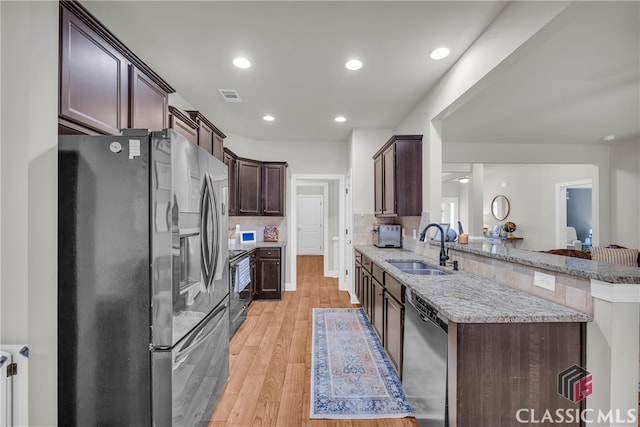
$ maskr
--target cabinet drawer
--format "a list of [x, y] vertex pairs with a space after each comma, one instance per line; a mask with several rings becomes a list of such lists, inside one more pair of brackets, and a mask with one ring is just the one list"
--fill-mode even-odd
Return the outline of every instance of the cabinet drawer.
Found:
[[280, 258], [280, 249], [278, 248], [268, 248], [270, 249], [261, 248], [259, 251], [258, 256], [261, 258]]
[[381, 284], [384, 284], [384, 270], [374, 263], [372, 265], [372, 274], [377, 281]]
[[364, 255], [362, 257], [362, 265], [370, 274], [371, 272], [372, 266], [372, 262], [370, 258]]
[[405, 303], [404, 295], [405, 297], [405, 286], [403, 285], [391, 276], [388, 273], [385, 277], [385, 287], [388, 293], [392, 295], [398, 302]]

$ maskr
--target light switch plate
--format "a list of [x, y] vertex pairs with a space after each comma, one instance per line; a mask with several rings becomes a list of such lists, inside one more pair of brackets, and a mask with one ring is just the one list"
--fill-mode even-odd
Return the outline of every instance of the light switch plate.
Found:
[[534, 274], [534, 285], [551, 291], [555, 291], [555, 276], [535, 271]]

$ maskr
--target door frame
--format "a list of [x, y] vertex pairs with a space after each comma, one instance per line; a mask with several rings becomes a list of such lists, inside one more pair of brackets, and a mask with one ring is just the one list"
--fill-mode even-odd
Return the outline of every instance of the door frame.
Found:
[[[324, 275], [328, 277], [328, 229], [327, 225], [328, 221], [328, 182], [299, 181], [298, 180], [297, 187], [321, 187], [323, 190], [322, 199], [323, 197], [323, 245], [324, 267]], [[297, 217], [298, 213], [297, 208], [297, 197], [299, 197], [296, 190], [296, 210], [295, 214], [296, 218], [296, 252], [297, 250]]]
[[[567, 223], [566, 219], [567, 213], [567, 203], [566, 201], [567, 189], [572, 188], [588, 188], [593, 190], [593, 184], [592, 179], [582, 179], [584, 180], [579, 180], [561, 183], [556, 183], [556, 230], [555, 234], [556, 246], [558, 248], [566, 248], [566, 231]], [[592, 244], [596, 246], [595, 240], [599, 239], [599, 235], [596, 222], [592, 220], [593, 239]], [[592, 218], [594, 218], [594, 208], [593, 204], [594, 198], [592, 198]]]
[[[318, 186], [322, 183], [337, 182], [339, 195], [338, 202], [339, 258], [339, 263], [338, 280], [339, 290], [346, 290], [345, 279], [345, 263], [344, 259], [345, 251], [345, 238], [344, 233], [340, 231], [345, 229], [345, 214], [344, 197], [340, 197], [345, 191], [345, 179], [343, 174], [292, 174], [290, 182], [290, 214], [291, 220], [289, 226], [290, 246], [290, 289], [286, 290], [297, 290], [297, 190], [298, 186], [303, 186], [307, 183]], [[325, 206], [328, 210], [329, 199], [325, 198]], [[329, 261], [327, 256], [325, 256], [325, 263]], [[325, 245], [325, 249], [328, 250], [328, 245]], [[329, 228], [325, 224], [325, 229]]]

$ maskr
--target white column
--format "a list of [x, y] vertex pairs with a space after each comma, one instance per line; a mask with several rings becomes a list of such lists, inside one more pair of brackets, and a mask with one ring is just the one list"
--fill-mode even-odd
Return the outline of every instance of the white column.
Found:
[[608, 414], [611, 410], [612, 417], [595, 424], [599, 426], [616, 426], [625, 425], [625, 421], [629, 421], [628, 425], [637, 425], [637, 420], [630, 419], [629, 414], [637, 418], [638, 396], [639, 356], [640, 284], [615, 284], [591, 280], [591, 291], [594, 298], [594, 320], [587, 325], [587, 369], [593, 376], [593, 394], [587, 398], [587, 410], [593, 410], [591, 417], [595, 417], [600, 413]]

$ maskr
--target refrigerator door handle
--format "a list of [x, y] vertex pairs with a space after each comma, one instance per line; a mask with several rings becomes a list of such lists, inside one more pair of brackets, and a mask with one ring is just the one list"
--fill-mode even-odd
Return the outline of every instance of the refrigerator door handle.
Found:
[[213, 312], [209, 315], [207, 320], [203, 321], [197, 332], [193, 331], [196, 336], [190, 344], [185, 348], [178, 352], [173, 363], [173, 370], [180, 366], [182, 361], [186, 359], [189, 355], [192, 352], [208, 339], [208, 337], [216, 331], [224, 322], [220, 321], [205, 334], [201, 336], [200, 334], [206, 325], [222, 311], [226, 310], [228, 306], [227, 301], [221, 305]]
[[217, 196], [211, 175], [207, 172], [206, 177], [211, 195], [210, 199], [211, 203], [211, 213], [213, 229], [213, 238], [209, 245], [211, 245], [212, 261], [211, 281], [219, 279], [217, 276], [218, 274], [218, 259], [220, 255], [220, 238], [219, 221], [220, 219], [218, 214], [219, 205]]
[[213, 276], [213, 267], [212, 263], [213, 259], [213, 255], [211, 249], [211, 244], [208, 240], [209, 223], [208, 221], [212, 207], [210, 182], [205, 175], [203, 182], [203, 186], [201, 194], [200, 207], [200, 218], [201, 224], [200, 231], [201, 253], [202, 258], [201, 267], [205, 288], [208, 288]]

